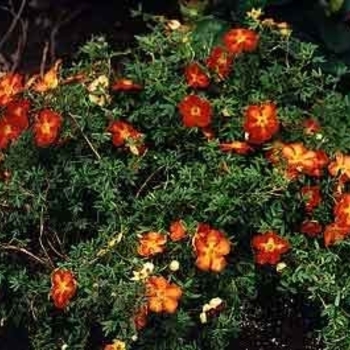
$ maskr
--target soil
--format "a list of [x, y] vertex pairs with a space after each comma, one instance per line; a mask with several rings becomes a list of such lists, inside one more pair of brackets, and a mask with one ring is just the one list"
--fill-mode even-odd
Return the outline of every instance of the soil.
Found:
[[[1, 0], [0, 15], [0, 72], [9, 69], [16, 70], [30, 74], [38, 72], [43, 62], [43, 55], [46, 49], [47, 55], [44, 65], [49, 66], [59, 57], [68, 62], [72, 59], [80, 45], [84, 43], [93, 35], [104, 34], [113, 48], [122, 49], [134, 45], [134, 35], [139, 34], [146, 31], [146, 27], [142, 20], [130, 17], [130, 8], [136, 8], [137, 0], [111, 0], [107, 1], [91, 0]], [[230, 348], [237, 350], [322, 350], [322, 346], [311, 336], [311, 332], [320, 326], [320, 317], [317, 308], [306, 303], [302, 297], [293, 297], [279, 294], [275, 291], [265, 290], [256, 301], [243, 306], [244, 318], [239, 338], [233, 341]], [[0, 350], [30, 350], [30, 345], [23, 327], [6, 327], [0, 329]], [[179, 14], [176, 1], [155, 1], [145, 1], [144, 11], [164, 15], [170, 18], [178, 18]], [[102, 335], [98, 328], [92, 329], [90, 349], [95, 350], [99, 349], [102, 341]], [[24, 4], [19, 19], [13, 29], [9, 30], [15, 14], [20, 11], [21, 4]]]
[[231, 343], [230, 349], [241, 350], [322, 350], [323, 346], [315, 337], [314, 331], [321, 327], [320, 311], [316, 306], [309, 303], [300, 295], [293, 296], [265, 290], [256, 301], [242, 306], [243, 315], [243, 320], [239, 337]]

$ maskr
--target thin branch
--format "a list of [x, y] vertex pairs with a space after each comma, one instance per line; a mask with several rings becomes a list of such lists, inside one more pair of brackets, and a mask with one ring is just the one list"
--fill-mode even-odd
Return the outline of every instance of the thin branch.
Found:
[[40, 222], [39, 239], [39, 243], [42, 249], [50, 264], [52, 268], [54, 268], [54, 264], [49, 255], [47, 252], [46, 248], [44, 247], [42, 239], [44, 231], [44, 221], [43, 217], [44, 213], [43, 206], [41, 209], [40, 218]]
[[[26, 4], [27, 0], [22, 0], [20, 7], [17, 13], [15, 14], [11, 24], [6, 33], [5, 33], [0, 41], [0, 51], [4, 44], [8, 39], [9, 38], [16, 27], [18, 22], [19, 21]], [[10, 12], [12, 12], [11, 10]]]
[[8, 250], [12, 250], [18, 252], [20, 252], [28, 256], [37, 262], [43, 265], [47, 266], [47, 262], [40, 258], [35, 255], [29, 251], [24, 248], [19, 247], [12, 245], [2, 245], [1, 244], [0, 249]]
[[13, 63], [11, 68], [11, 72], [15, 72], [19, 65], [22, 59], [22, 55], [26, 45], [27, 44], [28, 30], [29, 25], [28, 20], [22, 21], [24, 20], [20, 20], [21, 24], [22, 32], [22, 37], [21, 35], [18, 41], [17, 48], [17, 49], [14, 55], [13, 56]]
[[76, 119], [76, 118], [73, 114], [69, 113], [69, 115], [81, 133], [86, 142], [92, 151], [95, 155], [98, 160], [101, 160], [101, 156], [100, 155], [96, 149], [88, 138], [83, 131], [81, 127]]
[[144, 182], [139, 189], [135, 196], [135, 198], [138, 198], [141, 193], [143, 190], [147, 185], [152, 178], [161, 170], [166, 166], [161, 166], [152, 173], [151, 174]]
[[44, 75], [46, 62], [47, 60], [47, 56], [49, 48], [49, 42], [47, 41], [46, 40], [42, 55], [42, 58], [40, 68], [40, 76], [43, 77]]
[[50, 57], [52, 62], [56, 61], [55, 57], [56, 45], [56, 36], [59, 30], [65, 25], [71, 21], [76, 17], [84, 10], [86, 6], [84, 6], [74, 11], [69, 15], [64, 14], [63, 19], [64, 20], [59, 20], [55, 25], [52, 30], [50, 34]]
[[68, 257], [59, 252], [58, 251], [47, 237], [47, 243], [51, 249], [52, 249], [55, 254], [61, 258], [66, 260], [67, 258]]

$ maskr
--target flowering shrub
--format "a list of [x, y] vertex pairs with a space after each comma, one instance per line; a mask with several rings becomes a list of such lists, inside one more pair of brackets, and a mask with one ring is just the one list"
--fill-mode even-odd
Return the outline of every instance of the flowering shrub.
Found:
[[70, 348], [83, 349], [90, 345], [92, 329], [100, 329], [102, 339], [98, 346], [105, 349], [224, 349], [239, 330], [242, 305], [255, 298], [261, 285], [272, 276], [278, 279], [278, 288], [284, 292], [303, 293], [323, 310], [324, 327], [319, 331], [328, 349], [349, 348], [350, 273], [349, 269], [350, 195], [347, 191], [350, 178], [349, 99], [337, 91], [338, 79], [313, 67], [323, 59], [314, 55], [315, 46], [295, 40], [285, 26], [272, 26], [251, 16], [244, 27], [231, 29], [217, 42], [198, 42], [187, 27], [179, 26], [174, 32], [159, 22], [150, 34], [138, 38], [138, 47], [122, 60], [123, 69], [114, 69], [111, 62], [116, 55], [101, 38], [82, 47], [77, 65], [63, 69], [58, 62], [44, 75], [25, 78], [17, 74], [6, 74], [0, 78], [1, 117], [0, 122], [1, 173], [0, 192], [0, 323], [23, 324], [27, 329], [34, 349]]

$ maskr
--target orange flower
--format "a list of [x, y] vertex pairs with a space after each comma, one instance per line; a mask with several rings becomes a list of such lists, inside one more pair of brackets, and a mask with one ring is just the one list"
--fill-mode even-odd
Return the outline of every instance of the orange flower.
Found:
[[193, 239], [193, 244], [195, 253], [197, 258], [195, 264], [200, 270], [207, 271], [220, 272], [226, 267], [227, 263], [225, 256], [229, 254], [231, 249], [230, 241], [227, 239], [223, 233], [210, 227], [209, 225], [200, 223], [197, 228], [197, 231]]
[[235, 141], [233, 141], [229, 143], [221, 143], [220, 145], [220, 149], [224, 152], [231, 152], [236, 153], [241, 155], [245, 155], [254, 150], [253, 149], [247, 142]]
[[303, 198], [305, 202], [305, 207], [306, 211], [310, 213], [311, 212], [321, 203], [321, 195], [319, 186], [303, 186], [301, 190], [301, 193]]
[[285, 144], [282, 148], [282, 154], [287, 163], [288, 167], [296, 170], [301, 172], [305, 169], [313, 169], [316, 164], [316, 155], [314, 151], [309, 150], [301, 143], [291, 143], [289, 144]]
[[215, 138], [215, 134], [213, 130], [212, 131], [211, 127], [203, 127], [205, 128], [201, 128], [201, 130], [204, 136], [209, 141], [214, 139]]
[[165, 312], [166, 313], [173, 313], [177, 310], [179, 300], [182, 296], [183, 293], [180, 287], [175, 284], [168, 282], [164, 277], [160, 276], [151, 276], [148, 280], [146, 284], [146, 295], [148, 302], [148, 307], [150, 311], [157, 313]]
[[4, 149], [7, 148], [10, 142], [18, 138], [19, 134], [19, 130], [8, 122], [5, 118], [1, 119], [0, 120], [0, 149]]
[[143, 257], [149, 257], [163, 252], [165, 248], [165, 245], [167, 241], [167, 237], [164, 235], [160, 233], [156, 232], [149, 232], [147, 233], [142, 235], [137, 250], [138, 254]]
[[206, 62], [207, 67], [218, 75], [220, 79], [224, 79], [225, 78], [229, 75], [232, 65], [233, 59], [231, 55], [229, 55], [227, 51], [221, 47], [217, 46], [212, 49], [212, 50]]
[[226, 47], [229, 52], [233, 54], [239, 54], [245, 52], [251, 52], [256, 50], [259, 40], [259, 35], [252, 30], [243, 28], [236, 29], [232, 29], [227, 32], [224, 36], [223, 40]]
[[330, 163], [328, 167], [328, 170], [331, 175], [335, 177], [336, 176], [340, 176], [342, 182], [346, 182], [350, 180], [350, 157], [349, 155], [345, 155], [341, 152], [337, 152], [335, 156], [335, 160]]
[[5, 112], [5, 119], [13, 126], [17, 128], [21, 131], [23, 131], [28, 128], [29, 124], [28, 118], [28, 114], [30, 107], [30, 101], [28, 100], [20, 100], [16, 101], [12, 101], [7, 104]]
[[279, 129], [279, 122], [277, 116], [277, 106], [273, 103], [268, 102], [258, 105], [250, 105], [245, 112], [244, 129], [248, 136], [248, 142], [255, 144], [261, 144], [271, 139], [273, 135], [277, 133]]
[[139, 138], [143, 135], [135, 129], [132, 125], [126, 122], [118, 120], [119, 121], [112, 121], [108, 127], [107, 131], [111, 133], [112, 135], [112, 142], [114, 146], [118, 147], [123, 145], [130, 139], [134, 139], [134, 140]]
[[300, 231], [300, 232], [307, 235], [311, 237], [314, 237], [321, 233], [323, 229], [322, 225], [316, 220], [306, 220], [301, 224]]
[[208, 87], [210, 82], [209, 78], [206, 73], [205, 73], [197, 62], [192, 62], [186, 67], [185, 71], [185, 75], [187, 83], [190, 87], [197, 88], [204, 88]]
[[27, 82], [26, 87], [28, 88], [32, 88], [33, 91], [41, 93], [48, 92], [46, 91], [52, 90], [58, 87], [59, 81], [59, 76], [58, 78], [60, 68], [63, 61], [59, 59], [54, 63], [53, 67], [48, 70], [43, 76], [37, 75], [35, 75]]
[[303, 171], [306, 175], [318, 177], [322, 176], [324, 171], [323, 171], [329, 162], [329, 158], [325, 152], [321, 150], [316, 150], [318, 151], [312, 151], [314, 154], [314, 164], [311, 168], [305, 167], [304, 167]]
[[303, 121], [303, 123], [304, 133], [307, 135], [313, 135], [319, 132], [320, 132], [321, 128], [319, 123], [316, 119], [310, 118]]
[[23, 90], [23, 76], [19, 74], [15, 74], [9, 73], [7, 74], [6, 74], [0, 78], [0, 106], [4, 106], [10, 102], [13, 98]]
[[60, 309], [63, 309], [67, 307], [71, 298], [75, 295], [77, 288], [77, 283], [75, 278], [72, 272], [68, 270], [61, 269], [57, 269], [52, 272], [51, 278], [51, 292], [50, 294], [53, 300], [56, 307]]
[[137, 91], [142, 90], [143, 87], [139, 84], [135, 83], [133, 80], [125, 78], [122, 78], [115, 81], [112, 86], [112, 91]]
[[344, 193], [339, 197], [337, 202], [333, 209], [335, 218], [335, 222], [341, 225], [342, 226], [350, 226], [350, 193]]
[[112, 344], [107, 344], [104, 348], [104, 350], [126, 350], [126, 343], [120, 340], [116, 339]]
[[112, 142], [114, 146], [119, 147], [125, 144], [133, 154], [138, 155], [142, 155], [146, 151], [146, 147], [143, 142], [143, 135], [138, 131], [130, 124], [126, 122], [120, 121], [112, 121], [106, 130], [112, 134]]
[[270, 231], [263, 234], [257, 235], [252, 239], [252, 246], [256, 251], [255, 259], [258, 264], [277, 264], [280, 260], [282, 254], [287, 252], [290, 248], [289, 242], [275, 233]]
[[186, 237], [186, 229], [182, 221], [181, 220], [177, 220], [171, 223], [169, 231], [170, 231], [170, 239], [174, 242], [181, 240]]
[[335, 222], [335, 223], [330, 224], [325, 227], [324, 236], [324, 243], [326, 247], [332, 245], [337, 242], [345, 239], [347, 235], [349, 235], [350, 231], [350, 227], [348, 226], [344, 226], [340, 224]]
[[133, 320], [136, 330], [140, 330], [144, 328], [146, 326], [147, 322], [148, 312], [149, 312], [147, 304], [143, 304], [137, 311], [134, 316], [133, 319]]
[[61, 127], [62, 121], [62, 117], [57, 113], [49, 109], [43, 109], [39, 114], [33, 126], [35, 143], [39, 147], [47, 147], [53, 144], [57, 138]]
[[179, 106], [180, 115], [181, 114], [184, 126], [189, 127], [199, 127], [203, 128], [208, 126], [211, 122], [212, 114], [212, 108], [209, 102], [205, 99], [195, 95], [186, 96], [180, 103]]

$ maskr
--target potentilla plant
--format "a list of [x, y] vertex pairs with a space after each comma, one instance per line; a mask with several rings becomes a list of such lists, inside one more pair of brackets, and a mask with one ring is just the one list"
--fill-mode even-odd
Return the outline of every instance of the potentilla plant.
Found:
[[[0, 122], [1, 173], [0, 192], [0, 279], [1, 325], [22, 325], [27, 329], [33, 349], [171, 349], [225, 349], [239, 331], [242, 305], [255, 298], [262, 283], [272, 277], [278, 280], [278, 288], [286, 293], [301, 293], [321, 307], [324, 327], [318, 331], [328, 349], [349, 349], [350, 272], [349, 268], [350, 196], [348, 185], [350, 178], [349, 99], [337, 91], [339, 78], [323, 74], [317, 66], [323, 59], [315, 55], [315, 46], [294, 39], [288, 26], [270, 19], [260, 20], [261, 11], [251, 11], [244, 26], [228, 29], [217, 42], [198, 40], [192, 29], [177, 23], [156, 23], [149, 34], [138, 37], [138, 45], [131, 54], [112, 52], [103, 38], [96, 38], [83, 47], [74, 66], [66, 69], [60, 60], [46, 72], [30, 77], [14, 73], [4, 74], [0, 80], [1, 117]], [[112, 63], [116, 57], [123, 63], [114, 69]]]

